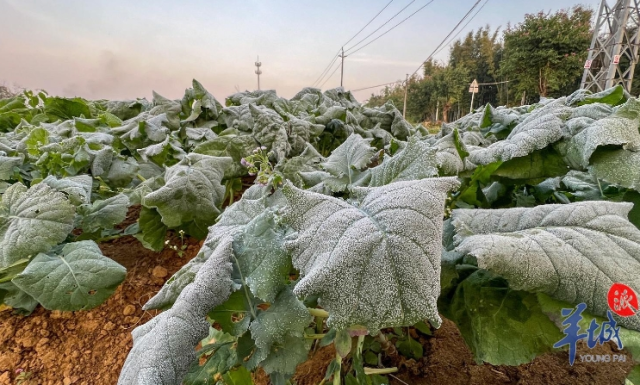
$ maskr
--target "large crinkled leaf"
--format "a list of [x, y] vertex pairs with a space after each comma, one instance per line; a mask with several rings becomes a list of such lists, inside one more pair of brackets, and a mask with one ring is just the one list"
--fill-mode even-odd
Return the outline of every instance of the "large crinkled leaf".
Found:
[[66, 194], [69, 198], [70, 202], [77, 206], [90, 203], [91, 201], [91, 195], [93, 180], [90, 175], [81, 175], [62, 178], [58, 179], [54, 176], [50, 175], [43, 180], [42, 182], [57, 190]]
[[19, 313], [27, 315], [33, 312], [33, 311], [38, 305], [38, 301], [19, 288], [10, 281], [5, 282], [0, 282], [0, 303], [3, 303], [10, 307]]
[[359, 202], [353, 205], [339, 199], [298, 189], [289, 184], [282, 189], [290, 205], [285, 219], [299, 234], [297, 238], [285, 244], [291, 250], [294, 267], [304, 276], [294, 288], [298, 296], [318, 295], [322, 306], [330, 312], [329, 324], [340, 329], [356, 324], [376, 330], [382, 327], [408, 325], [427, 319], [436, 326], [440, 325], [436, 304], [440, 289], [439, 281], [442, 228], [445, 200], [448, 192], [460, 184], [455, 178], [434, 178], [415, 181], [398, 182], [382, 187], [358, 189], [354, 192]]
[[626, 99], [625, 91], [622, 85], [618, 85], [594, 94], [580, 90], [577, 91], [568, 98], [568, 103], [566, 104], [580, 106], [595, 103], [603, 103], [614, 106], [624, 103]]
[[142, 207], [140, 213], [137, 223], [141, 232], [133, 236], [140, 241], [145, 248], [158, 252], [162, 251], [164, 244], [168, 227], [163, 224], [161, 215], [157, 211], [156, 209], [151, 209], [146, 207]]
[[232, 269], [231, 261], [232, 251], [232, 237], [226, 237], [220, 242], [194, 278], [193, 282], [186, 286], [171, 309], [167, 310], [133, 331], [133, 346], [121, 371], [118, 385], [171, 385], [180, 384], [196, 357], [196, 344], [208, 335], [209, 325], [205, 318], [208, 311], [225, 302], [231, 294], [233, 283], [231, 279]]
[[300, 155], [286, 159], [276, 165], [275, 170], [283, 175], [286, 179], [292, 181], [297, 187], [303, 187], [306, 179], [301, 175], [306, 172], [316, 172], [319, 168], [319, 164], [326, 159], [309, 143], [305, 143], [305, 149]]
[[113, 294], [119, 284], [125, 279], [126, 269], [114, 261], [102, 255], [100, 249], [94, 241], [81, 241], [73, 243], [66, 244], [61, 251], [50, 254], [40, 253], [32, 260], [24, 271], [12, 280], [14, 284], [34, 298], [48, 310], [78, 311], [91, 309], [98, 306]]
[[0, 180], [7, 180], [11, 179], [15, 172], [13, 169], [22, 165], [24, 161], [24, 155], [20, 154], [19, 156], [6, 156], [0, 151]]
[[3, 195], [0, 204], [0, 268], [6, 267], [17, 261], [42, 252], [47, 252], [52, 247], [63, 241], [73, 229], [75, 209], [63, 194], [54, 190], [46, 184], [40, 183], [28, 189], [20, 183], [16, 183], [7, 189]]
[[128, 211], [129, 203], [129, 198], [123, 194], [119, 194], [115, 196], [104, 200], [99, 200], [91, 204], [87, 204], [81, 205], [78, 209], [78, 213], [81, 217], [80, 223], [80, 227], [84, 232], [92, 233], [102, 229], [111, 229], [116, 225], [124, 221]]
[[504, 163], [495, 171], [494, 175], [511, 179], [531, 179], [555, 177], [564, 175], [569, 169], [561, 155], [556, 152], [552, 147], [549, 147], [538, 151], [535, 151], [526, 156], [512, 159]]
[[570, 120], [577, 119], [575, 118], [585, 117], [596, 120], [605, 118], [612, 114], [614, 110], [610, 105], [602, 103], [594, 103], [577, 107], [572, 110], [572, 114]]
[[273, 302], [276, 296], [285, 286], [282, 277], [286, 276], [291, 270], [291, 260], [283, 246], [285, 232], [283, 228], [276, 224], [276, 219], [272, 210], [267, 209], [244, 227], [242, 234], [239, 234], [234, 242], [234, 250], [237, 266], [244, 281], [254, 295], [266, 302]]
[[235, 178], [247, 174], [247, 169], [240, 164], [242, 158], [252, 154], [252, 150], [256, 148], [257, 143], [253, 137], [249, 135], [221, 135], [214, 139], [198, 145], [192, 152], [217, 157], [231, 157], [233, 162], [225, 171], [225, 178]]
[[400, 181], [415, 180], [437, 176], [438, 172], [436, 158], [436, 149], [423, 142], [419, 141], [416, 136], [410, 138], [408, 144], [403, 150], [392, 157], [386, 155], [382, 164], [372, 169], [371, 170], [371, 180], [369, 184], [370, 187], [377, 187]]
[[368, 172], [361, 172], [371, 161], [376, 152], [375, 148], [368, 146], [372, 139], [365, 139], [357, 134], [352, 134], [338, 147], [332, 153], [321, 165], [332, 176], [324, 180], [326, 185], [336, 192], [345, 190], [350, 186], [360, 186], [368, 182]]
[[192, 282], [199, 270], [209, 258], [221, 240], [228, 236], [232, 236], [242, 231], [243, 227], [249, 223], [273, 203], [273, 198], [261, 194], [265, 191], [255, 184], [243, 194], [243, 198], [227, 208], [214, 226], [210, 227], [209, 233], [199, 253], [170, 278], [155, 296], [144, 305], [144, 309], [158, 309], [165, 308], [173, 304], [183, 289]]
[[495, 143], [484, 149], [478, 149], [470, 154], [470, 161], [476, 164], [480, 164], [484, 165], [498, 161], [507, 161], [514, 158], [523, 157], [531, 153], [536, 150], [540, 150], [557, 141], [566, 135], [566, 129], [562, 120], [553, 114], [549, 113], [532, 120], [523, 122], [514, 128], [506, 139]]
[[475, 270], [465, 277], [447, 297], [440, 297], [439, 308], [443, 315], [456, 323], [462, 335], [474, 354], [477, 363], [487, 362], [496, 365], [518, 365], [530, 362], [538, 355], [551, 351], [553, 345], [563, 337], [561, 331], [543, 312], [535, 294], [511, 289], [505, 280], [485, 270]]
[[607, 182], [617, 184], [623, 187], [633, 189], [640, 191], [640, 152], [635, 152], [623, 150], [615, 150], [611, 151], [605, 150], [597, 150], [591, 158], [591, 164], [588, 169], [594, 176]]
[[301, 341], [305, 329], [313, 319], [304, 304], [295, 297], [290, 288], [285, 288], [278, 296], [269, 308], [265, 311], [260, 313], [250, 326], [251, 335], [255, 342], [257, 349], [249, 363], [250, 367], [256, 364], [261, 364], [268, 375], [275, 372], [285, 375], [294, 374], [296, 366], [307, 358], [308, 347], [305, 349], [304, 343], [300, 346], [295, 340]]
[[219, 158], [193, 153], [188, 155], [178, 164], [167, 169], [165, 176], [165, 186], [145, 196], [142, 204], [150, 208], [156, 208], [161, 215], [163, 223], [169, 227], [177, 227], [188, 222], [195, 221], [203, 227], [207, 227], [213, 224], [220, 211], [218, 207], [224, 198], [225, 188], [220, 184], [224, 174], [224, 170], [233, 161], [229, 158]]
[[[610, 145], [621, 146], [624, 150], [636, 151], [640, 150], [640, 134], [638, 130], [640, 120], [637, 119], [636, 110], [640, 110], [640, 102], [635, 99], [631, 99], [615, 113], [609, 117], [598, 120], [578, 133], [570, 139], [566, 146], [566, 158], [569, 164], [575, 168], [582, 169], [586, 169], [589, 164], [589, 160], [598, 147]], [[632, 114], [633, 118], [628, 115]]]
[[[538, 206], [534, 208], [522, 208], [487, 210], [454, 210], [452, 216], [456, 232], [456, 251], [472, 255], [478, 259], [478, 266], [506, 278], [513, 289], [545, 293], [555, 298], [576, 304], [584, 301], [595, 314], [604, 315], [608, 309], [607, 293], [613, 283], [622, 282], [636, 290], [640, 290], [640, 251], [640, 231], [626, 218], [633, 205], [629, 203], [601, 202], [586, 201], [572, 204]], [[640, 330], [640, 319], [626, 318], [618, 321], [626, 327]]]

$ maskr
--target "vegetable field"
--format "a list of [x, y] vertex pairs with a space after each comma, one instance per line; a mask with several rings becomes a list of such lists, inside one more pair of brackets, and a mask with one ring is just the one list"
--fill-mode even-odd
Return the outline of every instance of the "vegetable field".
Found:
[[196, 80], [179, 101], [154, 94], [153, 100], [99, 101], [61, 98], [28, 91], [0, 104], [0, 301], [18, 317], [32, 314], [39, 304], [48, 311], [76, 312], [97, 308], [114, 295], [129, 273], [118, 258], [105, 255], [103, 245], [135, 238], [136, 246], [189, 259], [175, 274], [153, 274], [165, 285], [137, 311], [162, 311], [132, 328], [133, 344], [119, 375], [118, 384], [252, 384], [257, 370], [273, 384], [295, 383], [296, 369], [321, 352], [332, 352], [323, 372], [325, 384], [386, 384], [397, 379], [398, 363], [428, 359], [425, 344], [444, 323], [459, 330], [476, 363], [514, 367], [568, 347], [553, 348], [568, 333], [562, 310], [585, 304], [580, 325], [584, 333], [607, 321], [617, 324], [616, 334], [624, 345], [626, 382], [640, 385], [640, 316], [608, 318], [607, 294], [613, 283], [623, 283], [640, 294], [640, 102], [617, 87], [595, 94], [580, 90], [566, 97], [514, 108], [486, 106], [431, 134], [423, 127], [410, 125], [392, 103], [368, 109], [342, 88], [325, 91], [307, 87], [288, 101], [272, 91], [241, 92], [225, 99], [224, 106]]

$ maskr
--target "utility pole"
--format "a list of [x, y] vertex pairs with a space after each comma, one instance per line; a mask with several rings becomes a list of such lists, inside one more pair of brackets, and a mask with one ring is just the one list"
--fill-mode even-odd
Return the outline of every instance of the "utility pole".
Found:
[[338, 56], [342, 59], [341, 62], [341, 80], [340, 87], [343, 87], [343, 81], [344, 63], [344, 59], [346, 56], [344, 55], [344, 51], [343, 46], [341, 50], [341, 55]]
[[602, 0], [599, 10], [591, 44], [587, 60], [584, 65], [584, 71], [581, 84], [581, 88], [597, 92], [621, 84], [626, 91], [630, 93], [635, 67], [638, 62], [638, 51], [640, 40], [640, 0], [616, 0], [614, 6], [610, 7], [611, 0]]
[[257, 74], [258, 90], [260, 90], [260, 74], [262, 74], [262, 72], [260, 68], [261, 67], [261, 63], [259, 60], [259, 55], [255, 64], [255, 65], [257, 68], [255, 72]]
[[406, 119], [406, 114], [407, 100], [408, 82], [408, 78], [409, 74], [406, 74], [405, 86], [404, 99], [403, 115], [403, 119]]

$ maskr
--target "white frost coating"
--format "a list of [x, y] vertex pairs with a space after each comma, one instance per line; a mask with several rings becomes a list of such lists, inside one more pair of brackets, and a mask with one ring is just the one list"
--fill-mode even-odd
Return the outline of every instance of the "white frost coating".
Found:
[[0, 146], [0, 180], [7, 180], [11, 179], [14, 173], [14, 168], [23, 164], [24, 158], [24, 154], [18, 154], [20, 155], [15, 157], [5, 156], [7, 154], [3, 152]]
[[176, 227], [194, 220], [205, 223], [210, 222], [221, 212], [217, 207], [222, 202], [225, 192], [225, 187], [220, 184], [224, 174], [224, 170], [233, 162], [231, 158], [222, 158], [199, 154], [191, 153], [179, 163], [167, 169], [165, 176], [166, 183], [164, 187], [147, 195], [143, 199], [143, 205], [150, 208], [156, 208], [161, 215], [163, 223], [169, 227]]
[[[453, 131], [437, 141], [434, 146], [437, 150], [436, 155], [436, 162], [443, 176], [444, 175], [456, 175], [461, 172], [467, 170], [472, 170], [476, 168], [476, 165], [470, 162], [467, 156], [463, 162], [455, 146], [454, 136]], [[467, 146], [464, 147], [469, 150]]]
[[244, 226], [264, 211], [271, 203], [270, 199], [262, 195], [263, 191], [259, 186], [255, 185], [245, 192], [241, 200], [226, 209], [217, 223], [209, 228], [209, 233], [202, 248], [197, 255], [170, 278], [156, 295], [144, 305], [143, 310], [164, 308], [174, 303], [184, 288], [193, 281], [197, 273], [210, 257], [212, 253], [224, 238], [235, 235], [242, 232]]
[[368, 172], [361, 172], [369, 163], [376, 152], [375, 148], [368, 146], [372, 139], [365, 139], [357, 134], [352, 134], [338, 147], [332, 153], [321, 165], [332, 175], [324, 180], [325, 185], [329, 187], [335, 192], [346, 190], [350, 186], [362, 186], [368, 183]]
[[603, 103], [593, 103], [573, 108], [572, 113], [570, 119], [573, 119], [583, 117], [587, 117], [596, 120], [602, 119], [607, 117], [613, 113], [613, 109], [610, 105]]
[[[545, 293], [557, 299], [576, 304], [584, 301], [593, 314], [604, 316], [608, 308], [607, 295], [609, 289], [614, 282], [621, 282], [640, 292], [640, 231], [626, 218], [633, 204], [602, 201], [588, 201], [561, 205], [545, 205], [532, 208], [522, 208], [487, 210], [477, 210], [461, 209], [453, 211], [452, 218], [457, 233], [454, 238], [457, 246], [455, 251], [473, 255], [477, 258], [479, 267], [505, 277], [513, 289]], [[632, 317], [617, 320], [622, 326], [640, 331], [640, 320]]]
[[91, 203], [91, 195], [93, 179], [90, 175], [83, 175], [67, 177], [59, 179], [52, 175], [48, 175], [41, 183], [44, 183], [56, 190], [67, 194], [71, 203], [77, 206], [83, 204]]
[[370, 187], [377, 187], [400, 181], [416, 180], [433, 177], [438, 175], [436, 156], [436, 149], [423, 142], [420, 141], [414, 136], [409, 139], [408, 145], [399, 153], [391, 157], [385, 154], [383, 163], [375, 168], [371, 169], [371, 180], [369, 184]]
[[292, 253], [293, 265], [304, 275], [293, 291], [299, 296], [319, 295], [321, 304], [330, 314], [329, 323], [338, 329], [357, 324], [376, 330], [383, 327], [410, 325], [426, 318], [437, 327], [441, 323], [436, 304], [440, 291], [440, 264], [442, 229], [445, 199], [449, 191], [460, 186], [456, 178], [433, 178], [416, 181], [397, 182], [383, 187], [353, 189], [358, 202], [356, 207], [340, 199], [294, 188], [290, 183], [282, 189], [290, 204], [284, 219], [298, 232], [298, 238], [284, 244]]
[[20, 183], [15, 183], [6, 190], [1, 199], [0, 206], [0, 268], [4, 268], [28, 256], [34, 256], [41, 252], [47, 252], [52, 247], [63, 241], [72, 230], [75, 213], [75, 208], [66, 198], [63, 193], [57, 192], [45, 183], [40, 183], [28, 189]]
[[596, 121], [592, 118], [586, 117], [579, 117], [577, 118], [573, 118], [567, 121], [566, 124], [570, 134], [574, 135], [578, 133]]
[[482, 165], [490, 164], [496, 161], [507, 161], [511, 159], [525, 156], [536, 150], [540, 150], [557, 141], [567, 134], [566, 128], [562, 120], [553, 114], [549, 113], [534, 119], [527, 118], [524, 122], [516, 126], [505, 140], [497, 142], [484, 149], [479, 149], [471, 153], [469, 157], [471, 162]]
[[640, 150], [640, 134], [638, 130], [639, 120], [616, 116], [615, 113], [613, 116], [596, 121], [592, 124], [571, 138], [568, 144], [566, 158], [570, 165], [579, 169], [585, 169], [589, 166], [589, 161], [592, 155], [599, 146], [612, 145], [620, 145], [624, 150], [636, 151]]
[[231, 279], [232, 269], [231, 259], [232, 251], [232, 237], [224, 237], [196, 275], [192, 283], [185, 287], [172, 308], [162, 313], [147, 323], [133, 330], [133, 347], [129, 354], [120, 374], [118, 385], [179, 385], [196, 357], [195, 346], [208, 335], [209, 325], [205, 317], [209, 311], [227, 300], [231, 293], [233, 283]]
[[617, 151], [597, 152], [592, 156], [589, 171], [598, 178], [610, 183], [619, 185], [626, 188], [634, 189], [640, 192], [640, 152], [635, 152], [623, 150], [615, 150]]
[[84, 204], [79, 207], [77, 211], [80, 217], [79, 226], [84, 232], [91, 233], [103, 229], [109, 229], [125, 220], [130, 202], [128, 197], [122, 193], [105, 200], [99, 200], [91, 204]]

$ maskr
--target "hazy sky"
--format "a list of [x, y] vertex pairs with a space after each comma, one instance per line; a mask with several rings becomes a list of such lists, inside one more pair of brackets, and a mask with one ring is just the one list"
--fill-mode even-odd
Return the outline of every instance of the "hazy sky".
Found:
[[[53, 95], [116, 99], [149, 98], [152, 90], [172, 99], [181, 98], [193, 78], [197, 79], [220, 101], [238, 90], [252, 90], [257, 88], [254, 62], [258, 54], [262, 63], [261, 89], [276, 89], [280, 96], [290, 98], [304, 87], [312, 85], [339, 49], [345, 43], [387, 4], [390, 0], [237, 0], [233, 1], [103, 0], [0, 0], [0, 83], [15, 84], [28, 88], [43, 88]], [[395, 81], [416, 70], [476, 0], [434, 0], [431, 4], [385, 36], [345, 59], [344, 86], [349, 90]], [[521, 22], [525, 14], [569, 8], [579, 3], [596, 9], [601, 0], [491, 0], [458, 37], [487, 24], [493, 28]], [[351, 47], [412, 1], [394, 0], [378, 18], [346, 47]], [[371, 37], [386, 31], [430, 0], [415, 0], [408, 8]], [[321, 88], [333, 88], [340, 85], [340, 69]], [[354, 93], [359, 101], [366, 100], [374, 89]], [[449, 53], [447, 47], [435, 57], [445, 61]]]

